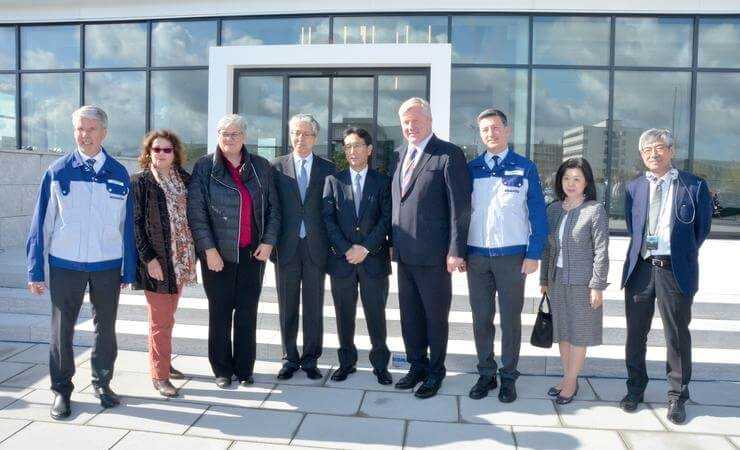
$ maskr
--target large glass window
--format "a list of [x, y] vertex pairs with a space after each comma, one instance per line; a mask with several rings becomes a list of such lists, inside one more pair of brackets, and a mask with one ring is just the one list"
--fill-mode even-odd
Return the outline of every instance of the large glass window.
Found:
[[152, 28], [152, 66], [208, 66], [208, 57], [209, 48], [216, 45], [216, 21], [194, 21], [172, 22], [156, 22]]
[[26, 70], [71, 69], [80, 67], [80, 25], [63, 25], [61, 26], [21, 26], [21, 67]]
[[15, 106], [16, 90], [15, 75], [4, 75], [0, 74], [0, 149], [16, 148], [16, 121]]
[[710, 192], [716, 195], [721, 208], [716, 214], [712, 226], [713, 231], [727, 231], [740, 232], [740, 153], [740, 73], [700, 73], [697, 82], [697, 100], [693, 171], [708, 181]]
[[0, 70], [12, 70], [16, 68], [16, 34], [14, 27], [0, 27]]
[[140, 67], [146, 66], [147, 48], [147, 26], [143, 23], [121, 23], [123, 24], [85, 25], [85, 66], [89, 68]]
[[283, 97], [283, 76], [240, 76], [238, 83], [238, 90], [239, 96], [237, 109], [247, 122], [247, 129], [246, 144], [250, 152], [255, 152], [264, 157], [270, 159], [280, 155], [283, 143], [282, 115]]
[[627, 18], [621, 17], [616, 19], [615, 54], [615, 64], [621, 66], [681, 67], [691, 66], [692, 32], [692, 18]]
[[405, 17], [395, 16], [376, 16], [374, 17], [338, 17], [334, 18], [333, 42], [337, 44], [376, 43], [444, 43], [448, 42], [447, 29], [447, 16], [409, 16]]
[[75, 148], [71, 115], [79, 106], [79, 75], [75, 73], [52, 73], [48, 74], [22, 74], [21, 79], [21, 107], [23, 112], [22, 121], [22, 145], [41, 150], [68, 151]]
[[108, 134], [104, 144], [106, 149], [114, 155], [137, 156], [139, 149], [139, 145], [146, 129], [145, 93], [146, 80], [144, 72], [90, 72], [85, 75], [85, 103], [99, 105], [106, 111], [109, 117], [109, 123]]
[[[310, 114], [315, 118], [319, 125], [320, 129], [315, 141], [314, 152], [325, 157], [329, 157], [329, 152], [327, 143], [328, 115], [329, 83], [330, 79], [327, 77], [292, 77], [289, 81], [289, 87], [290, 95], [288, 109], [289, 118], [296, 114], [303, 113]], [[287, 150], [292, 152], [292, 147]]]
[[702, 18], [699, 24], [699, 34], [698, 65], [702, 67], [715, 67], [736, 68], [740, 68], [740, 52], [737, 51], [740, 47], [740, 19], [726, 19]]
[[329, 42], [329, 18], [310, 18], [260, 19], [230, 20], [223, 20], [222, 25], [222, 45], [259, 45], [282, 44], [286, 45], [293, 44], [325, 44]]
[[542, 16], [533, 18], [533, 64], [592, 65], [607, 65], [609, 60], [610, 19], [606, 17], [581, 17]]
[[377, 123], [377, 133], [376, 141], [374, 146], [375, 150], [373, 158], [374, 166], [383, 172], [387, 170], [392, 151], [404, 142], [400, 125], [398, 110], [402, 102], [411, 97], [418, 97], [428, 99], [427, 90], [427, 77], [423, 75], [402, 75], [389, 74], [378, 76]]
[[516, 152], [526, 155], [527, 99], [527, 69], [471, 68], [465, 67], [452, 69], [452, 85], [451, 140], [465, 151], [467, 157], [471, 158], [484, 150], [479, 135], [476, 119], [478, 114], [485, 109], [493, 107], [499, 109], [505, 113], [512, 131], [510, 141]]
[[606, 143], [608, 116], [608, 72], [595, 70], [571, 70], [540, 69], [533, 71], [532, 114], [532, 130], [531, 135], [532, 159], [537, 164], [544, 192], [548, 201], [554, 200], [554, 188], [555, 174], [562, 161], [572, 157], [582, 157], [588, 160], [593, 170], [599, 200], [603, 201], [606, 182]]
[[529, 32], [529, 18], [525, 16], [453, 16], [452, 21], [451, 39], [454, 63], [526, 64], [528, 60]]

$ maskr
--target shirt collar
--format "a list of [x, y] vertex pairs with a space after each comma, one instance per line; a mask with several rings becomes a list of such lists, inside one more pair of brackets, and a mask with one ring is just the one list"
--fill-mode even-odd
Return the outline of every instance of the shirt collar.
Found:
[[300, 157], [295, 151], [292, 154], [294, 162], [296, 166], [300, 166], [300, 161], [304, 159], [306, 160], [306, 164], [310, 166], [312, 164], [313, 156], [313, 152], [312, 152], [307, 156], [304, 158]]
[[368, 167], [367, 165], [364, 169], [359, 172], [355, 171], [354, 169], [350, 168], [351, 177], [353, 181], [358, 173], [361, 177], [361, 180], [364, 180], [368, 171]]
[[666, 184], [668, 184], [678, 177], [678, 170], [672, 167], [668, 172], [661, 177], [658, 177], [649, 171], [645, 171], [645, 178], [652, 183], [657, 183], [660, 179]]
[[419, 157], [419, 153], [423, 152], [428, 143], [431, 139], [434, 133], [430, 133], [430, 135], [417, 145], [408, 144], [408, 148], [409, 152], [412, 148], [416, 148], [420, 150], [421, 151], [414, 156]]
[[497, 163], [501, 164], [509, 153], [509, 149], [507, 145], [507, 148], [502, 151], [502, 152], [495, 154], [495, 155], [490, 152], [486, 150], [485, 155], [486, 162], [487, 161], [493, 161], [493, 157], [495, 156], [499, 158]]
[[93, 159], [95, 164], [96, 163], [102, 160], [103, 155], [102, 147], [95, 156], [89, 156], [82, 151], [83, 150], [78, 147], [77, 146], [77, 151], [80, 158], [83, 163], [86, 163], [89, 159]]

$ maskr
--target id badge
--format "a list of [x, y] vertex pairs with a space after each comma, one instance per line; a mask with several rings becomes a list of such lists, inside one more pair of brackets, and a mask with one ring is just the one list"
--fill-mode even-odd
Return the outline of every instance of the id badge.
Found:
[[646, 249], [649, 250], [657, 250], [658, 248], [658, 236], [654, 236], [648, 235], [646, 238]]

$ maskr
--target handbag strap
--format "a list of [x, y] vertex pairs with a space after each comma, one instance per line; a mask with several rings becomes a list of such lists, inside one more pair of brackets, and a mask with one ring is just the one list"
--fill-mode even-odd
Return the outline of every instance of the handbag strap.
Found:
[[[543, 293], [541, 300], [539, 304], [538, 311], [541, 312], [546, 313], [550, 313], [551, 309], [551, 306], [549, 297], [547, 293], [545, 293], [544, 295]], [[546, 301], [547, 305], [547, 309], [545, 312], [543, 309], [543, 303], [544, 305]]]

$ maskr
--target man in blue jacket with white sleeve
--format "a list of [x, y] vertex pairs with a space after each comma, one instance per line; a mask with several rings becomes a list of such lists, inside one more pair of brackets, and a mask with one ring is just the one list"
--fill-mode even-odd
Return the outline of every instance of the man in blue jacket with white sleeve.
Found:
[[51, 417], [58, 420], [70, 416], [70, 397], [74, 387], [71, 380], [75, 372], [73, 345], [74, 327], [88, 286], [95, 327], [95, 338], [91, 359], [93, 392], [105, 409], [119, 404], [119, 398], [109, 387], [117, 354], [115, 325], [120, 289], [134, 281], [137, 261], [133, 227], [133, 201], [130, 195], [130, 180], [126, 168], [107, 153], [101, 145], [107, 134], [108, 117], [103, 110], [95, 106], [83, 106], [73, 113], [74, 134], [77, 148], [54, 162], [44, 174], [27, 242], [28, 286], [31, 292], [40, 295], [44, 293], [47, 279], [52, 306], [49, 371], [54, 398], [51, 409]]
[[498, 370], [501, 386], [498, 397], [501, 402], [508, 403], [517, 399], [515, 383], [519, 373], [517, 369], [521, 338], [521, 314], [523, 307], [525, 279], [538, 268], [547, 233], [546, 209], [536, 165], [529, 159], [514, 152], [509, 146], [508, 141], [511, 131], [505, 114], [499, 110], [490, 108], [480, 113], [477, 118], [480, 135], [487, 150], [467, 164], [473, 185], [472, 196], [472, 213], [468, 237], [467, 275], [478, 362], [479, 380], [470, 390], [469, 397], [480, 400], [497, 387], [496, 375], [497, 367], [494, 357], [494, 334], [495, 297], [498, 292], [501, 319], [502, 339], [502, 365]]

